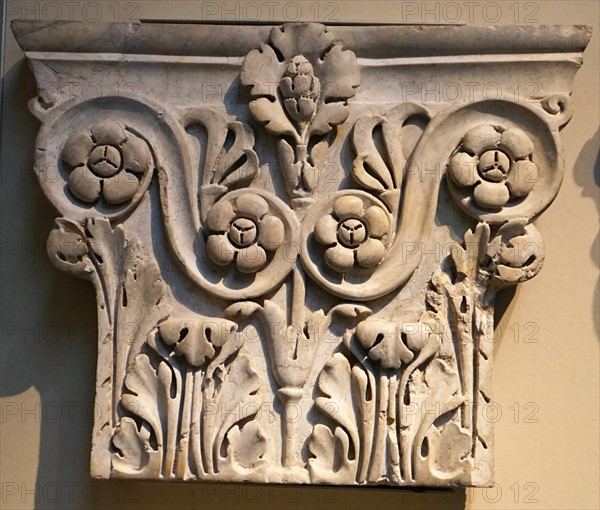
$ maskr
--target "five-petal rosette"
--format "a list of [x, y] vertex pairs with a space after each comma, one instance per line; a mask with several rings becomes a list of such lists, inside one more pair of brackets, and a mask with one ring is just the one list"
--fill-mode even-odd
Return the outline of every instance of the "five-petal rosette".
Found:
[[145, 141], [124, 129], [122, 125], [112, 120], [107, 119], [94, 124], [89, 131], [73, 134], [67, 141], [62, 152], [62, 161], [70, 171], [68, 186], [71, 192], [79, 199], [88, 203], [95, 203], [101, 196], [108, 204], [119, 205], [132, 199], [140, 187], [140, 179], [151, 167], [152, 158], [150, 150]]
[[505, 129], [488, 125], [483, 125], [474, 128], [466, 133], [458, 150], [451, 158], [448, 167], [448, 172], [454, 184], [460, 187], [473, 187], [473, 198], [476, 204], [482, 208], [490, 210], [498, 210], [505, 206], [510, 200], [525, 197], [533, 188], [538, 180], [538, 167], [532, 160], [534, 145], [530, 138], [520, 129], [513, 127]]
[[233, 263], [238, 270], [243, 273], [254, 273], [261, 269], [267, 261], [267, 252], [274, 252], [282, 245], [284, 238], [284, 226], [282, 221], [277, 217], [269, 213], [269, 206], [266, 200], [257, 194], [247, 192], [231, 200], [223, 199], [212, 206], [207, 215], [206, 222], [206, 228], [209, 233], [207, 243], [207, 250], [209, 257], [215, 264], [223, 266]]
[[314, 234], [318, 243], [328, 247], [324, 255], [326, 264], [332, 269], [341, 273], [349, 271], [355, 264], [363, 268], [374, 268], [380, 263], [384, 256], [386, 248], [383, 238], [387, 235], [390, 224], [387, 212], [381, 207], [376, 205], [366, 207], [361, 198], [351, 195], [345, 195], [338, 198], [333, 205], [333, 213], [320, 218], [315, 225]]

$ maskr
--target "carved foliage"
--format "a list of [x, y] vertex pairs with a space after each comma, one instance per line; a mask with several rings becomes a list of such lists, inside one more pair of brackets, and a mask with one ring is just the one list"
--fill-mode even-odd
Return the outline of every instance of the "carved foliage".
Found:
[[[443, 381], [437, 374], [431, 376], [431, 386], [424, 385], [420, 388], [418, 397], [411, 398], [411, 392], [415, 394], [415, 381], [428, 369], [432, 374], [439, 368], [436, 364], [427, 369], [427, 364], [441, 348], [440, 332], [431, 329], [431, 318], [426, 315], [420, 322], [400, 324], [380, 319], [370, 319], [359, 324], [355, 336], [346, 335], [344, 344], [348, 351], [338, 352], [328, 361], [319, 378], [319, 389], [322, 395], [314, 402], [320, 413], [336, 424], [330, 428], [324, 424], [316, 424], [309, 442], [309, 448], [314, 457], [309, 462], [312, 480], [318, 482], [332, 477], [340, 483], [362, 483], [386, 480], [395, 483], [411, 483], [414, 479], [415, 461], [419, 460], [420, 446], [430, 426], [441, 414], [435, 415], [428, 425], [420, 420], [422, 408], [429, 403], [431, 409], [444, 409], [444, 413], [453, 411], [459, 404], [451, 406], [458, 387]], [[339, 465], [335, 465], [330, 458], [336, 455], [336, 442], [343, 446], [343, 454], [337, 453]], [[442, 369], [457, 380], [456, 369], [441, 363]]]
[[[321, 424], [315, 425], [309, 443], [309, 450], [313, 456], [309, 461], [309, 466], [312, 481], [316, 483], [327, 481], [339, 484], [349, 484], [354, 483], [358, 466], [357, 453], [360, 445], [359, 430], [352, 401], [354, 393], [352, 368], [347, 360], [343, 355], [338, 353], [326, 364], [319, 378], [319, 389], [324, 395], [316, 398], [315, 404], [319, 410], [329, 418], [334, 420], [335, 425], [331, 428]], [[347, 390], [352, 387], [352, 391]]]
[[159, 336], [149, 337], [147, 350], [137, 356], [125, 379], [126, 390], [121, 397], [121, 404], [124, 414], [113, 438], [113, 467], [117, 472], [127, 476], [177, 478], [213, 478], [226, 475], [233, 479], [258, 479], [266, 466], [263, 459], [267, 442], [260, 426], [250, 420], [260, 408], [262, 400], [258, 393], [260, 382], [247, 355], [238, 355], [245, 340], [234, 323], [223, 319], [194, 316], [182, 319], [171, 318], [159, 325]]
[[395, 219], [397, 215], [404, 177], [407, 167], [407, 163], [416, 143], [422, 133], [420, 126], [427, 123], [430, 117], [426, 108], [420, 105], [412, 103], [404, 103], [383, 115], [370, 115], [359, 118], [354, 127], [352, 135], [352, 142], [356, 155], [353, 164], [352, 174], [355, 181], [362, 187], [378, 195], [380, 199], [384, 202]]
[[96, 286], [99, 311], [99, 336], [103, 344], [108, 343], [112, 345], [112, 355], [115, 368], [111, 377], [114, 411], [119, 398], [125, 372], [139, 352], [147, 336], [170, 312], [170, 306], [163, 302], [165, 287], [155, 262], [142, 255], [138, 243], [134, 240], [127, 239], [123, 227], [113, 229], [107, 219], [89, 219], [84, 228], [79, 224], [60, 217], [47, 242], [49, 257], [58, 268], [79, 276], [91, 278]]
[[319, 396], [315, 402], [322, 422], [316, 424], [309, 440], [311, 481], [315, 482], [362, 483], [383, 481], [408, 484], [417, 483], [433, 484], [468, 483], [475, 467], [488, 473], [491, 465], [491, 424], [482, 417], [485, 405], [489, 403], [492, 347], [493, 305], [495, 290], [502, 286], [517, 283], [535, 275], [541, 266], [543, 255], [540, 234], [525, 220], [514, 220], [500, 226], [490, 242], [490, 227], [484, 222], [465, 234], [464, 245], [456, 245], [433, 276], [426, 297], [426, 310], [417, 322], [405, 322], [374, 318], [361, 322], [354, 333], [344, 336], [344, 347], [327, 362], [318, 379]]
[[322, 345], [335, 313], [342, 318], [359, 320], [371, 313], [370, 309], [361, 305], [342, 304], [336, 305], [326, 314], [321, 310], [313, 313], [304, 321], [304, 286], [300, 278], [296, 274], [293, 283], [295, 296], [300, 296], [292, 304], [292, 322], [289, 323], [284, 309], [272, 301], [266, 299], [262, 306], [253, 302], [241, 302], [233, 304], [224, 311], [228, 317], [250, 318], [254, 313], [258, 316], [267, 342], [272, 372], [279, 387], [278, 396], [283, 406], [282, 429], [284, 439], [283, 443], [282, 462], [284, 466], [298, 465], [296, 441], [295, 421], [290, 418], [289, 413], [298, 411], [296, 407], [303, 394], [303, 388], [309, 377], [319, 349]]
[[107, 220], [89, 220], [85, 227], [60, 218], [48, 241], [48, 251], [52, 261], [60, 268], [77, 275], [94, 279], [98, 291], [100, 312], [106, 318], [99, 326], [106, 325], [106, 339], [113, 347], [114, 372], [113, 389], [113, 423], [116, 428], [112, 441], [114, 448], [113, 469], [124, 476], [180, 478], [215, 476], [224, 471], [234, 478], [256, 476], [264, 466], [262, 459], [267, 441], [258, 424], [246, 421], [260, 409], [261, 397], [257, 395], [260, 384], [247, 355], [237, 356], [244, 340], [235, 323], [222, 319], [192, 317], [187, 319], [167, 319], [171, 307], [164, 303], [165, 289], [156, 264], [143, 257], [136, 242], [127, 239], [122, 228], [112, 229]]
[[[198, 202], [194, 201], [194, 210], [199, 206], [201, 219], [205, 220], [208, 211], [213, 204], [228, 191], [249, 185], [257, 175], [259, 168], [258, 158], [253, 149], [254, 143], [254, 136], [250, 128], [241, 122], [228, 120], [224, 115], [211, 109], [206, 108], [185, 111], [182, 115], [181, 121], [190, 139], [190, 144], [196, 153], [198, 184]], [[190, 186], [196, 190], [195, 179], [191, 178]]]
[[[362, 115], [348, 132], [355, 156], [350, 171], [357, 188], [318, 197], [319, 171], [328, 159], [333, 130], [349, 118], [349, 101], [359, 83], [357, 59], [321, 24], [289, 24], [272, 29], [269, 42], [246, 56], [240, 80], [248, 88], [250, 113], [275, 139], [275, 146], [291, 207], [267, 190], [251, 186], [259, 167], [251, 129], [214, 108], [190, 108], [169, 114], [140, 102], [130, 109], [144, 111], [133, 127], [120, 118], [100, 120], [96, 112], [63, 137], [57, 157], [66, 173], [64, 194], [82, 222], [59, 218], [48, 240], [48, 254], [58, 268], [93, 281], [98, 294], [100, 330], [99, 392], [109, 391], [112, 416], [99, 430], [108, 435], [112, 473], [124, 477], [268, 481], [274, 441], [281, 441], [280, 469], [291, 479], [318, 483], [467, 484], [484, 481], [491, 464], [491, 424], [483, 418], [482, 407], [490, 401], [493, 307], [496, 290], [533, 278], [543, 266], [543, 239], [529, 220], [552, 199], [560, 180], [554, 134], [533, 128], [546, 125], [538, 113], [497, 100], [450, 107], [433, 118], [424, 106], [407, 102], [380, 114]], [[187, 276], [208, 293], [228, 301], [223, 319], [194, 314], [173, 315], [169, 295], [157, 265], [120, 226], [113, 227], [107, 218], [87, 219], [103, 211], [114, 220], [133, 210], [147, 189], [155, 166], [159, 173], [160, 202], [169, 242]], [[434, 222], [442, 172], [453, 197], [478, 222], [433, 271], [418, 313], [402, 310], [391, 319], [382, 298], [407, 281], [419, 265], [418, 257], [404, 257], [403, 244], [424, 243]], [[257, 417], [267, 386], [255, 370], [237, 323], [258, 317], [275, 394], [281, 405], [281, 439], [268, 438]], [[309, 393], [305, 385], [316, 378], [313, 427], [303, 450], [291, 411]], [[369, 307], [346, 302], [309, 312], [305, 272], [326, 291], [345, 300], [374, 302]], [[349, 321], [325, 355], [323, 345], [335, 312]], [[540, 101], [546, 112], [562, 117], [566, 109], [564, 97], [557, 95]], [[420, 164], [434, 167], [435, 180], [418, 174]], [[138, 128], [144, 123], [151, 134], [147, 140]], [[504, 118], [514, 108], [516, 121]]]
[[[271, 133], [278, 136], [278, 153], [280, 165], [289, 194], [293, 199], [311, 195], [315, 192], [318, 181], [318, 174], [327, 159], [328, 141], [321, 138], [330, 132], [333, 127], [345, 121], [349, 115], [347, 100], [355, 95], [355, 89], [359, 84], [359, 74], [355, 54], [336, 42], [334, 35], [323, 24], [288, 24], [272, 29], [269, 44], [265, 44], [248, 54], [242, 67], [241, 82], [248, 87], [251, 100], [249, 104], [252, 114]], [[315, 143], [310, 142], [313, 137], [319, 137]]]

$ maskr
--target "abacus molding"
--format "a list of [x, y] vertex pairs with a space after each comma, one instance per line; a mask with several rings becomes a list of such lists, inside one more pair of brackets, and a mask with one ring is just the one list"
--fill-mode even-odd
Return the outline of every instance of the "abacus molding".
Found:
[[571, 87], [590, 36], [589, 27], [353, 26], [300, 23], [266, 25], [135, 23], [104, 24], [15, 21], [11, 27], [33, 70], [39, 91], [29, 106], [41, 124], [35, 148], [35, 171], [43, 190], [60, 215], [48, 239], [48, 256], [59, 269], [92, 281], [98, 302], [98, 361], [91, 471], [95, 477], [309, 484], [421, 486], [486, 486], [493, 481], [493, 432], [490, 420], [494, 303], [498, 290], [532, 279], [543, 267], [543, 239], [533, 223], [558, 193], [564, 170], [559, 130], [572, 118]]

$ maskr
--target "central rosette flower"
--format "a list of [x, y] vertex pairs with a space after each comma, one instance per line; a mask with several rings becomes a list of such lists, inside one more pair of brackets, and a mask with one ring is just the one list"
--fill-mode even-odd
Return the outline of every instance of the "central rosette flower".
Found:
[[218, 201], [208, 212], [206, 220], [206, 227], [209, 232], [207, 243], [207, 250], [209, 257], [214, 263], [223, 266], [233, 263], [240, 272], [247, 273], [254, 273], [263, 267], [267, 260], [267, 252], [273, 252], [282, 245], [284, 237], [284, 227], [282, 221], [269, 213], [269, 204], [261, 197], [253, 193], [246, 193], [234, 199]]
[[367, 238], [366, 227], [363, 222], [357, 219], [350, 218], [340, 223], [338, 230], [338, 238], [342, 245], [349, 248], [356, 248]]
[[356, 196], [342, 196], [335, 201], [333, 207], [333, 214], [322, 217], [316, 224], [314, 232], [316, 240], [321, 244], [329, 247], [325, 252], [325, 261], [328, 266], [338, 272], [344, 273], [351, 269], [355, 264], [363, 268], [373, 268], [381, 262], [385, 253], [385, 245], [382, 239], [387, 235], [390, 224], [387, 214], [383, 208], [376, 205], [366, 207], [362, 199]]
[[228, 234], [231, 241], [236, 247], [243, 248], [247, 247], [253, 244], [257, 237], [257, 226], [252, 219], [244, 218], [237, 218], [232, 223]]

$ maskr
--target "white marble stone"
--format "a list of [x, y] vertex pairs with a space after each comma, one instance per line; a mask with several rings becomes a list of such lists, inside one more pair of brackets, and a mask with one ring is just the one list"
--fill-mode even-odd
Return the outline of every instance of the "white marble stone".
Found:
[[558, 193], [564, 169], [559, 130], [570, 120], [572, 83], [590, 34], [588, 27], [531, 27], [327, 26], [315, 23], [274, 26], [50, 23], [18, 21], [11, 26], [33, 69], [40, 90], [29, 106], [41, 123], [34, 166], [42, 188], [60, 215], [48, 240], [48, 255], [59, 269], [92, 281], [98, 300], [98, 364], [91, 472], [96, 477], [350, 485], [485, 486], [493, 481], [493, 433], [491, 424], [494, 305], [498, 290], [532, 279], [542, 268], [545, 247], [533, 222]]

